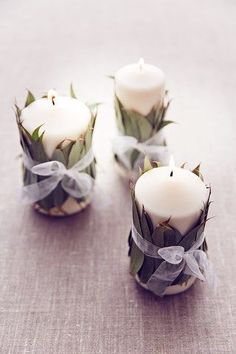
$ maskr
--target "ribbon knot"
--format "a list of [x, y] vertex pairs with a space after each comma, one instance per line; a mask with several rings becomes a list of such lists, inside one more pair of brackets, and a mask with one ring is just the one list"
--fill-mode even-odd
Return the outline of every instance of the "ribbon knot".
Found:
[[50, 161], [42, 163], [38, 163], [34, 161], [28, 156], [24, 156], [24, 166], [35, 175], [47, 177], [41, 181], [24, 186], [22, 191], [23, 201], [29, 203], [33, 203], [45, 198], [55, 189], [60, 182], [63, 189], [71, 196], [75, 198], [81, 198], [90, 194], [94, 184], [94, 179], [88, 174], [82, 171], [86, 169], [95, 159], [91, 148], [84, 157], [68, 170], [65, 165], [59, 161]]
[[183, 268], [185, 274], [192, 275], [204, 281], [206, 280], [202, 272], [206, 269], [204, 264], [207, 260], [205, 252], [201, 250], [197, 249], [191, 249], [186, 252], [182, 246], [171, 246], [169, 247], [164, 247], [159, 249], [158, 253], [163, 260], [170, 264], [179, 265], [183, 263], [180, 268], [182, 272]]
[[123, 164], [129, 169], [131, 168], [130, 161], [126, 154], [129, 151], [134, 149], [147, 156], [154, 159], [156, 158], [164, 163], [168, 160], [169, 156], [168, 147], [160, 144], [160, 132], [151, 138], [143, 142], [139, 142], [136, 138], [132, 136], [128, 136], [124, 135], [117, 136], [112, 140], [113, 153], [117, 155]]

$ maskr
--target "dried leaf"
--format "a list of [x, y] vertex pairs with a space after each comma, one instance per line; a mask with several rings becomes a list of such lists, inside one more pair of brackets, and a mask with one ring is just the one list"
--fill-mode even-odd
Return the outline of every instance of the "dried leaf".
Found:
[[192, 171], [192, 173], [193, 173], [199, 177], [202, 181], [204, 181], [203, 178], [203, 177], [200, 171], [200, 164], [196, 166]]
[[76, 95], [74, 91], [73, 85], [71, 82], [70, 87], [70, 95], [71, 97], [76, 99], [77, 98]]

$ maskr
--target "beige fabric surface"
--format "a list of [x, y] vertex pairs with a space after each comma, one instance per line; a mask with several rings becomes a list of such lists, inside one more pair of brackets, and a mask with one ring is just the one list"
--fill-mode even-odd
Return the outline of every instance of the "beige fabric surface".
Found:
[[[232, 0], [190, 0], [122, 1], [60, 0], [56, 1], [0, 0], [0, 109], [1, 115], [0, 144], [0, 174], [1, 178], [0, 199], [0, 354], [65, 354], [110, 353], [213, 354], [236, 353], [236, 266], [235, 259], [236, 247], [235, 222], [236, 194], [235, 174], [236, 158], [236, 99], [236, 44], [235, 40], [236, 22], [236, 2]], [[114, 132], [114, 114], [112, 106], [113, 82], [106, 77], [122, 65], [137, 60], [141, 55], [148, 62], [158, 65], [166, 72], [168, 88], [173, 99], [168, 117], [179, 123], [166, 128], [166, 134], [177, 163], [188, 161], [191, 168], [202, 161], [202, 170], [206, 180], [212, 183], [214, 201], [210, 214], [216, 216], [207, 226], [209, 252], [218, 276], [218, 288], [216, 293], [210, 291], [205, 284], [197, 283], [184, 294], [160, 299], [138, 287], [128, 272], [127, 239], [131, 221], [129, 188], [117, 175], [112, 162], [110, 140]], [[29, 206], [22, 206], [17, 196], [21, 185], [20, 162], [16, 158], [20, 150], [12, 106], [16, 97], [22, 104], [26, 87], [39, 95], [50, 88], [55, 88], [61, 93], [67, 93], [71, 80], [83, 100], [105, 102], [100, 109], [94, 144], [98, 163], [98, 177], [92, 205], [80, 215], [58, 220], [37, 215]]]

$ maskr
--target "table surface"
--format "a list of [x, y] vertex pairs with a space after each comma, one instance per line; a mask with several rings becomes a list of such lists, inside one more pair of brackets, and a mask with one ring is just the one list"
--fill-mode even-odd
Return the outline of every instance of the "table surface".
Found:
[[[236, 122], [235, 117], [236, 63], [236, 3], [232, 0], [189, 0], [123, 1], [113, 0], [100, 2], [87, 0], [28, 1], [0, 0], [0, 102], [1, 118], [0, 141], [1, 152], [0, 227], [0, 353], [54, 353], [58, 354], [99, 353], [198, 353], [236, 353], [236, 287], [235, 283], [236, 223], [235, 213], [236, 201], [235, 169], [236, 163]], [[179, 123], [165, 128], [168, 141], [178, 163], [189, 161], [190, 168], [202, 162], [202, 171], [213, 190], [212, 219], [207, 226], [209, 253], [218, 277], [218, 285], [216, 293], [199, 281], [185, 294], [159, 299], [137, 286], [128, 271], [127, 238], [131, 222], [129, 186], [117, 174], [114, 169], [111, 152], [111, 138], [114, 133], [114, 114], [112, 105], [113, 85], [107, 75], [112, 74], [122, 65], [135, 61], [142, 56], [146, 61], [158, 65], [166, 72], [168, 88], [173, 99], [168, 117]], [[50, 88], [55, 88], [62, 93], [67, 93], [72, 80], [82, 100], [104, 102], [100, 110], [94, 140], [94, 147], [98, 163], [98, 177], [92, 205], [79, 215], [58, 220], [39, 215], [28, 206], [21, 205], [19, 194], [21, 184], [20, 161], [16, 157], [21, 152], [12, 108], [15, 98], [22, 104], [27, 88], [39, 95]]]

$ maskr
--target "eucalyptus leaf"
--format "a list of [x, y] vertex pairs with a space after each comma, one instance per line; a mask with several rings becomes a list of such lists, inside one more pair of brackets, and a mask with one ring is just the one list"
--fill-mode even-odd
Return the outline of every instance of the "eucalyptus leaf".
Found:
[[166, 121], [162, 121], [159, 127], [159, 130], [163, 129], [165, 127], [170, 124], [174, 124], [176, 122], [169, 120], [164, 120]]
[[146, 284], [154, 272], [155, 270], [155, 261], [154, 259], [150, 257], [144, 256], [143, 262], [142, 265], [139, 270], [138, 274], [139, 278], [142, 283]]
[[151, 242], [152, 241], [151, 234], [149, 227], [148, 220], [147, 222], [146, 214], [144, 208], [142, 208], [141, 221], [141, 226], [143, 238]]
[[62, 151], [63, 150], [57, 149], [56, 150], [55, 149], [51, 158], [53, 160], [59, 161], [60, 162], [64, 164], [65, 166], [66, 164], [66, 160], [64, 155]]
[[135, 227], [140, 234], [142, 234], [141, 222], [139, 212], [137, 203], [134, 196], [132, 198], [132, 206], [133, 222]]
[[25, 108], [26, 107], [35, 101], [35, 98], [31, 91], [28, 90], [27, 96], [25, 104]]
[[139, 249], [133, 241], [132, 244], [130, 251], [130, 273], [134, 276], [138, 273], [143, 264], [144, 258], [143, 252], [139, 250]]
[[150, 160], [147, 156], [145, 156], [144, 161], [143, 173], [144, 173], [152, 169], [153, 167]]
[[15, 111], [17, 122], [21, 123], [20, 122], [21, 110], [17, 105], [16, 103], [15, 105]]
[[43, 132], [40, 136], [39, 134], [40, 128], [45, 124], [42, 124], [36, 128], [33, 132], [31, 136], [34, 141], [36, 141], [40, 139], [40, 137], [42, 141]]

